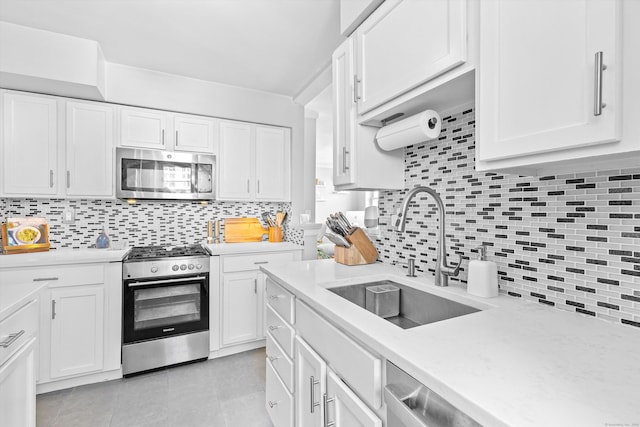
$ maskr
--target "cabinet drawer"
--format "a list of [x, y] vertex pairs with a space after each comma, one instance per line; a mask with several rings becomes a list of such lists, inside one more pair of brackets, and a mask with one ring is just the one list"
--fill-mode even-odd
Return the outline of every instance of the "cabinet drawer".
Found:
[[4, 344], [0, 346], [0, 366], [26, 342], [37, 334], [38, 316], [38, 300], [33, 300], [5, 319], [0, 324], [0, 343]]
[[293, 358], [295, 332], [293, 328], [278, 315], [271, 307], [267, 306], [267, 331], [272, 337], [281, 347], [290, 358]]
[[382, 401], [382, 361], [376, 357], [328, 322], [303, 303], [296, 301], [297, 328], [300, 335], [327, 363], [361, 398], [375, 409], [380, 408]]
[[281, 381], [271, 363], [272, 362], [266, 361], [266, 408], [274, 427], [293, 427], [293, 396], [287, 390], [285, 384]]
[[285, 353], [275, 341], [271, 334], [272, 333], [266, 333], [266, 355], [268, 360], [269, 360], [281, 379], [287, 387], [290, 392], [294, 393], [294, 365], [292, 360], [287, 357]]
[[269, 305], [290, 324], [295, 324], [294, 308], [295, 309], [294, 303], [295, 299], [294, 295], [287, 291], [279, 285], [274, 282], [271, 279], [267, 278], [266, 287], [266, 300]]
[[223, 256], [223, 273], [240, 271], [257, 270], [263, 265], [288, 262], [294, 260], [294, 252], [284, 252], [282, 253], [273, 253], [257, 254], [237, 256]]
[[0, 272], [0, 282], [5, 283], [20, 283], [35, 282], [48, 283], [49, 287], [97, 284], [104, 283], [104, 265], [89, 264], [82, 265], [59, 267], [43, 267], [24, 269], [8, 269]]

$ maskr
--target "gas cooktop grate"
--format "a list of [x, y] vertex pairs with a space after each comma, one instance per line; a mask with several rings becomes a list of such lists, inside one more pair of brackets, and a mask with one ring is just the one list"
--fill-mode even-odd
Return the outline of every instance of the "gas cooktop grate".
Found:
[[192, 245], [178, 246], [143, 246], [133, 247], [125, 259], [125, 261], [142, 260], [164, 258], [182, 257], [189, 256], [207, 256], [210, 254], [201, 245], [197, 244]]

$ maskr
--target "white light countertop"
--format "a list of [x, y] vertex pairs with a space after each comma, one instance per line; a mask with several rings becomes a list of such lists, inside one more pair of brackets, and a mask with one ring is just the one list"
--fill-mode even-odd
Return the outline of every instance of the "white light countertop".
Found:
[[0, 268], [30, 267], [56, 265], [89, 263], [104, 262], [121, 262], [124, 256], [130, 248], [125, 249], [61, 249], [51, 250], [47, 252], [39, 252], [19, 254], [0, 255]]
[[8, 316], [16, 311], [28, 302], [36, 297], [40, 290], [47, 285], [43, 283], [28, 283], [24, 284], [6, 283], [0, 283], [0, 322]]
[[275, 243], [263, 241], [265, 242], [233, 243], [208, 244], [204, 245], [211, 251], [212, 255], [221, 255], [242, 254], [268, 252], [286, 251], [293, 250], [303, 250], [302, 246], [294, 244], [290, 242], [281, 242]]
[[[454, 287], [440, 288], [433, 285], [433, 277], [424, 275], [409, 279], [401, 268], [379, 263], [365, 266], [344, 266], [329, 260], [305, 261], [262, 267], [263, 271], [337, 326], [407, 372], [484, 426], [573, 426], [640, 425], [640, 330], [595, 319], [506, 296], [488, 299], [468, 295], [464, 289]], [[482, 309], [476, 313], [404, 330], [330, 292], [325, 288], [387, 279]]]

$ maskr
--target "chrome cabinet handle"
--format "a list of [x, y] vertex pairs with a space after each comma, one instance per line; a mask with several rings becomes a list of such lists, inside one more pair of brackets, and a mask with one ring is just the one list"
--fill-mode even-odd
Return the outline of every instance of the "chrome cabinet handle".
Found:
[[43, 278], [35, 278], [34, 277], [33, 282], [52, 281], [57, 281], [58, 279], [58, 277], [47, 277]]
[[257, 294], [257, 279], [254, 279], [254, 293]]
[[271, 325], [267, 328], [271, 331], [274, 331], [282, 327], [283, 326], [275, 326]]
[[268, 360], [272, 363], [278, 360], [279, 359], [281, 358], [279, 357], [273, 357], [267, 354], [267, 356]]
[[360, 98], [359, 94], [358, 93], [358, 85], [360, 82], [360, 81], [357, 76], [358, 75], [354, 75], [353, 78], [353, 102], [356, 103]]
[[251, 192], [250, 191], [250, 181], [248, 178], [247, 183], [247, 193]]
[[49, 176], [50, 180], [50, 188], [53, 188], [54, 184], [54, 172], [51, 168], [50, 170]]
[[325, 416], [324, 417], [324, 426], [326, 427], [330, 427], [335, 426], [335, 421], [330, 422], [328, 421], [329, 415], [329, 403], [334, 402], [336, 398], [328, 398], [326, 393], [324, 394], [323, 395], [323, 407]]
[[25, 330], [22, 330], [18, 332], [13, 334], [10, 334], [6, 340], [2, 342], [0, 342], [0, 347], [7, 348], [10, 346], [20, 338], [25, 332]]
[[54, 300], [50, 301], [52, 302], [52, 319], [53, 321], [56, 317], [56, 301]]
[[310, 412], [314, 414], [315, 408], [315, 407], [320, 406], [320, 402], [315, 402], [315, 385], [319, 384], [320, 382], [321, 381], [315, 379], [314, 376], [310, 376]]
[[595, 52], [595, 67], [594, 90], [594, 116], [598, 116], [602, 114], [602, 109], [606, 107], [606, 104], [602, 102], [603, 80], [603, 71], [607, 69], [607, 66], [603, 62], [603, 51]]
[[347, 155], [349, 155], [349, 151], [348, 151], [346, 146], [345, 145], [342, 149], [342, 153], [343, 161], [342, 171], [345, 172], [349, 169], [349, 166], [347, 164]]
[[269, 399], [268, 404], [270, 408], [273, 408], [280, 402], [276, 401], [275, 402], [270, 400]]
[[166, 130], [162, 129], [161, 134], [161, 145], [165, 146], [165, 131]]
[[257, 192], [259, 195], [260, 191], [260, 180], [257, 180]]
[[253, 263], [256, 265], [267, 264], [270, 262], [268, 261], [258, 261]]
[[66, 175], [66, 187], [69, 188], [70, 188], [70, 172], [71, 171], [67, 170]]
[[178, 130], [176, 130], [175, 135], [175, 146], [177, 147], [179, 145], [178, 142]]
[[269, 295], [268, 298], [270, 300], [276, 300], [280, 298], [284, 298], [286, 296], [282, 295]]

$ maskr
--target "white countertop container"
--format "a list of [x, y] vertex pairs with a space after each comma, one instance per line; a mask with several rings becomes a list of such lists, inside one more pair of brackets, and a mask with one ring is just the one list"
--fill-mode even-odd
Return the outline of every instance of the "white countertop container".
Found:
[[[487, 299], [471, 296], [463, 289], [454, 287], [440, 288], [434, 286], [432, 275], [409, 279], [400, 268], [379, 264], [360, 266], [343, 266], [331, 260], [308, 261], [261, 267], [264, 272], [339, 327], [406, 371], [482, 424], [489, 426], [597, 426], [640, 423], [640, 366], [638, 359], [640, 352], [640, 330], [602, 321], [505, 296]], [[391, 280], [482, 309], [476, 313], [404, 330], [330, 292], [325, 288], [386, 279]]]

